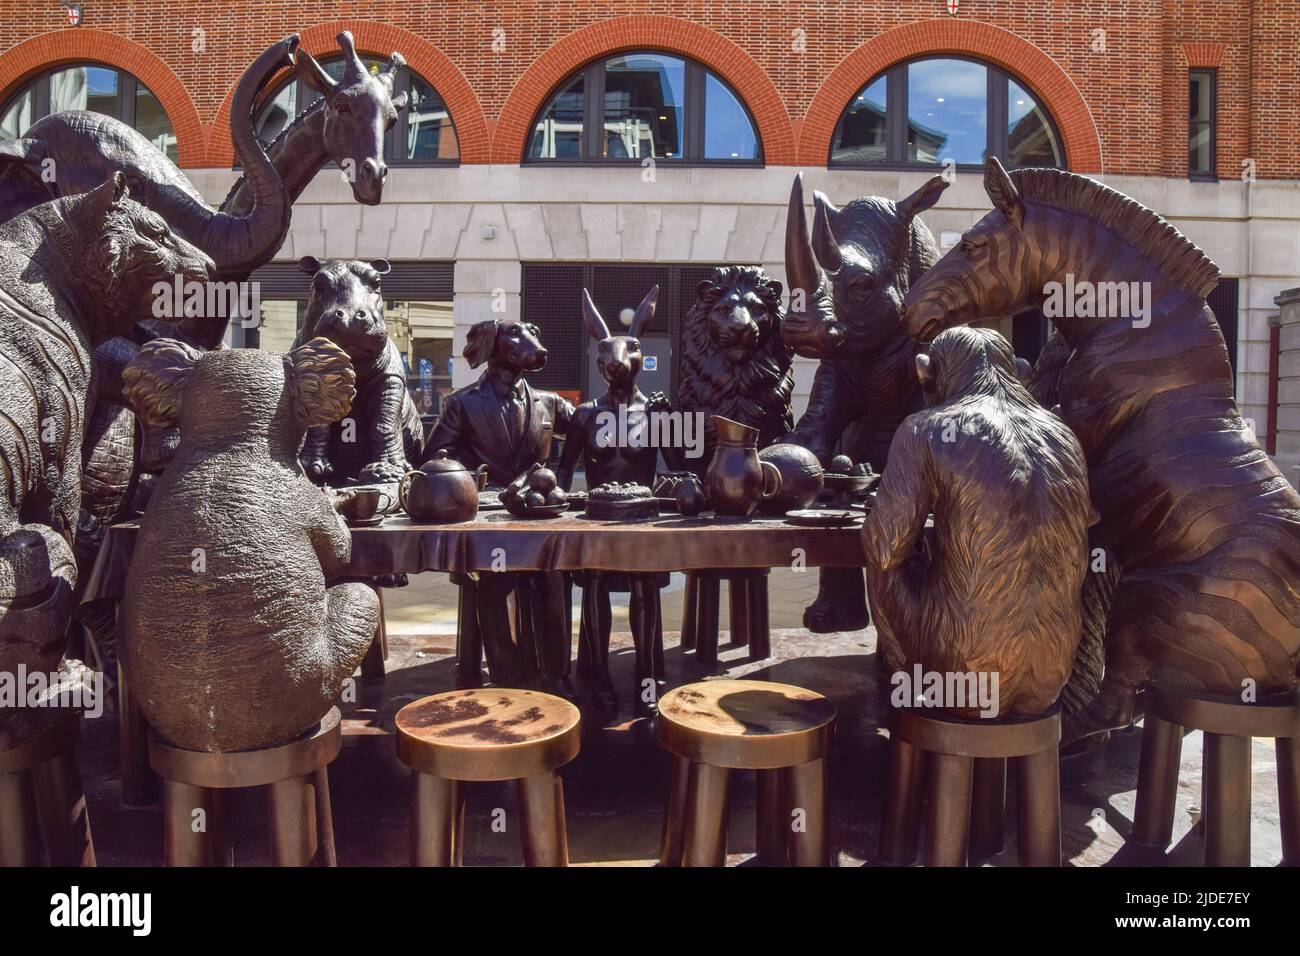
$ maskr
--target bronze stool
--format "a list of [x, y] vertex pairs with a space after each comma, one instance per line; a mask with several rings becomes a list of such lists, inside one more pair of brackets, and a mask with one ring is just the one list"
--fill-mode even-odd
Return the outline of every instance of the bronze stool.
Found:
[[95, 866], [96, 862], [84, 794], [75, 757], [75, 749], [80, 730], [80, 711], [69, 711], [64, 718], [10, 749], [0, 752], [0, 866], [35, 866], [40, 863], [42, 844], [46, 862], [51, 866]]
[[[233, 851], [228, 824], [226, 790], [265, 786], [273, 866], [336, 866], [327, 768], [341, 750], [341, 714], [336, 706], [323, 717], [317, 727], [292, 741], [267, 748], [223, 753], [202, 752], [173, 747], [151, 735], [149, 742], [149, 758], [152, 769], [163, 780], [164, 860], [166, 866], [233, 866]], [[196, 833], [197, 811], [203, 810], [203, 826]]]
[[1203, 814], [1206, 864], [1210, 866], [1250, 866], [1251, 774], [1251, 737], [1275, 737], [1279, 808], [1284, 866], [1300, 866], [1300, 693], [1290, 693], [1245, 704], [1240, 698], [1176, 692], [1149, 685], [1144, 688], [1145, 713], [1132, 838], [1135, 842], [1164, 849], [1171, 842], [1184, 727], [1203, 731]]
[[[660, 866], [725, 866], [730, 770], [757, 770], [757, 854], [760, 861], [771, 865], [828, 866], [825, 759], [837, 710], [820, 694], [790, 685], [763, 681], [716, 679], [680, 686], [661, 697], [657, 725], [658, 741], [673, 755], [661, 842]], [[801, 829], [793, 828], [795, 811], [802, 811]]]
[[397, 755], [412, 771], [410, 814], [410, 850], [412, 866], [460, 866], [463, 855], [464, 799], [462, 782], [515, 780], [518, 790], [524, 863], [528, 866], [568, 866], [568, 853], [562, 783], [555, 771], [578, 755], [580, 742], [580, 713], [569, 701], [536, 691], [495, 687], [465, 689], [433, 695], [403, 706], [396, 716]]
[[935, 711], [925, 714], [915, 710], [901, 709], [893, 711], [888, 772], [879, 853], [881, 863], [910, 866], [916, 859], [922, 818], [922, 781], [924, 777], [925, 866], [965, 867], [969, 848], [987, 854], [1001, 852], [1007, 761], [1013, 760], [1017, 778], [1018, 858], [1021, 866], [1059, 866], [1061, 857], [1060, 788], [1058, 750], [1061, 733], [1059, 709], [1034, 718], [965, 719]]
[[755, 660], [771, 657], [769, 617], [768, 581], [771, 569], [765, 568], [686, 571], [681, 640], [682, 650], [694, 649], [696, 658], [702, 664], [713, 668], [717, 662], [720, 603], [720, 583], [724, 580], [728, 582], [729, 616], [733, 644], [750, 647], [749, 658]]

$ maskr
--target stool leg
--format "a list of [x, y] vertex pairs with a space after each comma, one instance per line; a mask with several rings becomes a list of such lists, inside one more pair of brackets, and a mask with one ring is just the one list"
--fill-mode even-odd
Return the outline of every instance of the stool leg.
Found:
[[721, 867], [725, 865], [728, 810], [729, 770], [692, 762], [688, 778], [687, 809], [684, 831], [683, 867]]
[[927, 787], [926, 822], [924, 861], [926, 866], [947, 867], [964, 867], [967, 861], [971, 802], [973, 780], [973, 758], [939, 753], [930, 753]]
[[1053, 746], [1038, 753], [1015, 758], [1017, 781], [1018, 856], [1021, 866], [1036, 866], [1059, 867], [1061, 862], [1060, 792], [1059, 754], [1057, 746]]
[[757, 798], [756, 815], [756, 847], [758, 860], [768, 866], [786, 866], [789, 862], [787, 839], [790, 833], [790, 804], [784, 792], [784, 778], [782, 769], [769, 769], [756, 771]]
[[754, 660], [766, 659], [771, 656], [768, 593], [768, 574], [764, 571], [754, 571], [751, 575], [747, 591], [749, 606], [748, 616], [750, 631], [750, 658]]
[[749, 616], [750, 604], [748, 595], [750, 582], [748, 572], [738, 571], [731, 574], [728, 578], [729, 622], [732, 646], [747, 646], [750, 642], [750, 621]]
[[782, 770], [788, 789], [788, 805], [791, 812], [802, 812], [803, 829], [792, 829], [792, 820], [787, 817], [786, 826], [789, 832], [790, 862], [795, 867], [821, 867], [829, 865], [828, 850], [826, 804], [826, 762], [821, 758]]
[[389, 651], [383, 595], [383, 588], [376, 587], [375, 589], [379, 604], [378, 631], [379, 641], [382, 652], [382, 656], [385, 661], [389, 658]]
[[686, 571], [686, 587], [682, 594], [682, 651], [695, 650], [695, 627], [700, 615], [700, 577], [695, 571]]
[[456, 781], [412, 770], [410, 800], [410, 851], [411, 865], [418, 867], [446, 867], [458, 865], [460, 861], [460, 847], [463, 822], [463, 803], [460, 799], [461, 785]]
[[332, 814], [332, 804], [329, 785], [328, 767], [323, 767], [315, 771], [311, 775], [317, 833], [317, 850], [311, 865], [322, 867], [337, 867], [337, 861]]
[[1003, 827], [1006, 805], [1006, 781], [1007, 763], [1005, 758], [976, 758], [974, 767], [970, 851], [984, 855], [996, 855], [1004, 849], [1004, 834]]
[[881, 863], [910, 866], [916, 860], [919, 840], [924, 769], [924, 752], [894, 735], [891, 739], [889, 765], [884, 800], [884, 813], [878, 852]]
[[660, 589], [656, 587], [652, 589], [655, 608], [655, 617], [656, 625], [653, 650], [655, 671], [662, 681], [666, 672], [664, 653], [663, 616]]
[[[213, 855], [210, 848], [210, 838], [214, 828], [224, 826], [222, 814], [214, 809], [214, 793], [209, 789], [166, 779], [163, 783], [164, 848], [164, 865], [171, 867], [198, 867], [211, 865]], [[202, 817], [196, 817], [195, 812], [202, 810]], [[202, 819], [202, 829], [195, 829]]]
[[91, 867], [96, 865], [95, 856], [84, 791], [73, 751], [69, 750], [47, 760], [33, 768], [33, 779], [42, 831], [49, 865], [60, 867]]
[[517, 781], [522, 821], [522, 842], [525, 867], [568, 867], [567, 839], [561, 778], [552, 771], [546, 771]]
[[1283, 849], [1283, 866], [1300, 866], [1300, 738], [1276, 738], [1276, 745], [1279, 808], [1281, 824], [1281, 837]]
[[698, 591], [697, 608], [695, 657], [698, 663], [707, 668], [715, 668], [718, 661], [719, 606], [720, 580], [715, 574], [701, 575], [697, 587]]
[[1206, 864], [1210, 866], [1250, 866], [1251, 738], [1204, 733], [1203, 765], [1206, 776], [1205, 836], [1206, 844]]
[[40, 864], [40, 835], [36, 807], [36, 799], [30, 770], [0, 774], [0, 867], [32, 867]]
[[1144, 721], [1132, 837], [1136, 843], [1165, 849], [1172, 840], [1179, 767], [1181, 756], [1183, 728], [1147, 713]]
[[659, 866], [676, 867], [682, 865], [684, 841], [684, 827], [687, 810], [687, 792], [690, 770], [690, 760], [669, 754], [670, 765], [669, 780], [666, 796], [661, 841]]
[[159, 800], [159, 780], [150, 767], [148, 756], [148, 730], [146, 721], [136, 705], [130, 692], [128, 682], [121, 664], [118, 663], [118, 689], [119, 757], [121, 768], [121, 801], [124, 806], [134, 808], [150, 806]]
[[457, 658], [456, 681], [458, 688], [482, 687], [482, 645], [477, 616], [477, 588], [471, 584], [463, 584], [458, 587], [457, 610], [457, 638], [456, 642]]
[[309, 866], [316, 855], [318, 846], [315, 798], [311, 784], [311, 774], [271, 783], [267, 788], [267, 813], [271, 839], [272, 866]]
[[234, 867], [234, 852], [230, 828], [230, 792], [221, 788], [207, 791], [209, 801], [207, 817], [207, 829], [208, 865], [215, 867]]

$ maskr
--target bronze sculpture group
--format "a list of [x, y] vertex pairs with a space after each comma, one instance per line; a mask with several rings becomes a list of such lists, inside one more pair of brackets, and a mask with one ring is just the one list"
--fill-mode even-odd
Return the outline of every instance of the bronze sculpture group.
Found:
[[[243, 279], [280, 249], [296, 196], [328, 160], [355, 164], [354, 199], [377, 204], [384, 188], [383, 135], [406, 102], [391, 93], [400, 55], [372, 76], [344, 32], [344, 76], [334, 81], [291, 37], [265, 51], [242, 77], [232, 105], [232, 140], [245, 172], [219, 210], [205, 205], [183, 175], [135, 132], [95, 114], [55, 114], [0, 151], [0, 317], [0, 483], [0, 670], [56, 671], [65, 655], [78, 573], [94, 555], [97, 531], [148, 503], [121, 613], [123, 664], [148, 723], [173, 746], [222, 753], [282, 743], [310, 729], [329, 709], [374, 638], [381, 611], [371, 584], [343, 578], [352, 543], [340, 509], [357, 494], [313, 487], [325, 483], [402, 485], [401, 501], [416, 502], [428, 479], [454, 482], [460, 515], [475, 517], [478, 493], [515, 487], [565, 505], [577, 470], [610, 501], [658, 484], [658, 447], [607, 443], [603, 418], [697, 412], [708, 421], [703, 462], [664, 450], [682, 511], [747, 517], [766, 499], [778, 510], [811, 505], [834, 458], [885, 471], [863, 528], [866, 570], [828, 571], [804, 623], [815, 632], [865, 627], [869, 599], [886, 668], [997, 674], [1000, 716], [1037, 717], [1064, 705], [1069, 739], [1128, 725], [1142, 684], [1223, 695], [1294, 692], [1300, 660], [1300, 497], [1255, 442], [1237, 409], [1225, 342], [1204, 298], [1219, 279], [1211, 260], [1155, 213], [1096, 181], [1056, 170], [985, 168], [992, 209], [943, 259], [919, 215], [937, 203], [948, 181], [936, 176], [900, 202], [871, 197], [837, 208], [817, 193], [811, 233], [797, 176], [786, 226], [787, 289], [755, 267], [721, 267], [703, 284], [684, 323], [682, 388], [677, 402], [639, 391], [640, 339], [655, 315], [658, 288], [646, 294], [626, 334], [614, 336], [588, 295], [580, 305], [607, 394], [578, 406], [525, 380], [548, 360], [538, 328], [500, 317], [471, 326], [463, 355], [481, 378], [451, 395], [426, 441], [382, 314], [385, 261], [300, 260], [311, 280], [306, 327], [288, 355], [220, 347], [230, 313], [148, 320], [156, 282]], [[573, 696], [570, 580], [560, 571], [514, 570], [460, 574], [463, 680], [477, 683], [480, 642], [493, 683]], [[584, 591], [578, 671], [602, 709], [618, 707], [608, 669], [611, 590], [630, 590], [638, 709], [652, 714], [664, 680], [660, 574], [611, 575], [596, 567], [578, 575]], [[1139, 313], [1052, 316], [1056, 332], [1029, 376], [1000, 334], [966, 324], [1036, 306], [1067, 276], [1072, 283], [1145, 283], [1154, 309]], [[287, 65], [321, 95], [264, 151], [251, 128], [257, 95]], [[794, 421], [792, 355], [819, 360], [807, 412]], [[20, 742], [13, 715], [0, 711], [0, 752]], [[49, 157], [61, 164], [56, 194], [34, 172]], [[112, 613], [91, 624], [111, 658]], [[557, 439], [565, 440], [555, 476], [546, 467]], [[1112, 559], [1099, 571], [1089, 560], [1099, 549]]]

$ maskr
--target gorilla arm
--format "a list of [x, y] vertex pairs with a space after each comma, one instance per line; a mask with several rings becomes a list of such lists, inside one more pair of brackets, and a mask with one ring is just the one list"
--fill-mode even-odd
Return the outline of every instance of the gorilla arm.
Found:
[[861, 397], [846, 376], [846, 369], [838, 361], [824, 360], [819, 364], [814, 376], [807, 408], [792, 432], [780, 440], [800, 445], [812, 451], [825, 467], [833, 455], [837, 441], [849, 424], [863, 414]]
[[914, 416], [897, 431], [891, 444], [889, 460], [872, 508], [862, 529], [868, 593], [879, 636], [879, 646], [890, 669], [897, 670], [907, 665], [902, 642], [917, 639], [928, 560], [923, 550], [918, 548], [934, 498], [929, 441]]

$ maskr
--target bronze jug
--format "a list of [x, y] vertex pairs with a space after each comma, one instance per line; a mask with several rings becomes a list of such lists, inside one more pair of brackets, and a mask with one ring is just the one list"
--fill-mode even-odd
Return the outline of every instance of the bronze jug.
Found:
[[771, 462], [760, 461], [757, 451], [758, 429], [715, 415], [711, 417], [715, 428], [717, 445], [707, 472], [708, 497], [715, 514], [746, 516], [752, 513], [759, 503], [776, 495], [781, 489], [781, 473]]
[[478, 510], [478, 494], [486, 484], [487, 466], [482, 464], [476, 471], [470, 471], [453, 459], [449, 458], [445, 449], [439, 449], [437, 456], [424, 464], [420, 469], [408, 472], [401, 480], [398, 493], [401, 506], [413, 520], [437, 523], [450, 523], [468, 521], [476, 517]]

